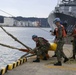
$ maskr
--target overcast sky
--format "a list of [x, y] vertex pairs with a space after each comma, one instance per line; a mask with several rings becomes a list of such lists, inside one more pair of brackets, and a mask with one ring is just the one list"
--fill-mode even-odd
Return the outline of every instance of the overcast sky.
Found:
[[59, 0], [0, 0], [0, 11], [0, 15], [7, 16], [11, 16], [7, 14], [5, 14], [5, 13], [1, 11], [2, 10], [13, 15], [13, 16], [17, 16], [30, 17], [44, 17], [45, 18], [46, 16], [47, 18], [50, 13], [51, 12], [52, 12], [57, 4], [57, 1]]

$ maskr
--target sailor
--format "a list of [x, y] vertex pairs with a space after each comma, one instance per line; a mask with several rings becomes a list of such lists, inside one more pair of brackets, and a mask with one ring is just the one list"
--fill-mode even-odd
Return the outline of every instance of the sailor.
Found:
[[76, 49], [76, 23], [75, 26], [71, 35], [69, 35], [73, 37], [72, 44], [73, 42], [73, 56], [71, 58], [75, 59]]
[[42, 37], [38, 37], [37, 35], [33, 35], [32, 38], [36, 43], [36, 48], [33, 49], [35, 50], [33, 50], [37, 56], [36, 58], [37, 59], [32, 62], [40, 62], [40, 55], [44, 56], [43, 57], [43, 60], [47, 60], [46, 54], [47, 54], [50, 47], [50, 45], [48, 41]]
[[[58, 37], [54, 35], [56, 35], [56, 32], [57, 28], [55, 28], [53, 33], [53, 31], [50, 31], [53, 36], [55, 36], [55, 39]], [[60, 24], [64, 26], [64, 27], [68, 27], [67, 26], [67, 21], [61, 22], [60, 20]], [[56, 52], [53, 53], [55, 54], [51, 57], [56, 57]], [[66, 28], [65, 29], [66, 35], [67, 33]]]
[[65, 29], [63, 25], [60, 24], [60, 18], [55, 18], [53, 22], [54, 22], [54, 24], [58, 27], [54, 30], [56, 30], [56, 38], [54, 42], [57, 43], [57, 48], [55, 53], [56, 53], [57, 58], [58, 62], [53, 65], [60, 66], [62, 65], [61, 60], [62, 56], [64, 59], [64, 63], [68, 61], [68, 59], [63, 52], [64, 39], [64, 38], [66, 35]]
[[[57, 37], [56, 36], [56, 29], [55, 27], [54, 32], [51, 30], [50, 29], [51, 35], [55, 36], [55, 37], [54, 41]], [[53, 53], [55, 54], [51, 57], [56, 57], [56, 52]]]

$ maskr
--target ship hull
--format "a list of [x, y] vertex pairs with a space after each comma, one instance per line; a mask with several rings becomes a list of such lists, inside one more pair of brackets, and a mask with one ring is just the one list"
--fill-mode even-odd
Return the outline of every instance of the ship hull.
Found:
[[53, 20], [57, 17], [59, 17], [61, 19], [62, 23], [66, 21], [67, 23], [67, 25], [75, 25], [76, 21], [76, 18], [72, 16], [61, 13], [51, 13], [48, 18], [48, 22], [51, 28], [52, 27], [54, 30], [55, 26], [53, 23]]

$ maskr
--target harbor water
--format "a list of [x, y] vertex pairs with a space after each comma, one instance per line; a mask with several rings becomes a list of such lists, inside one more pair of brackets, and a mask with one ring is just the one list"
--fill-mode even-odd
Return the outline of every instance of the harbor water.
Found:
[[[38, 37], [43, 37], [49, 41], [49, 42], [53, 42], [54, 38], [55, 37], [50, 35], [52, 34], [49, 32], [51, 29], [52, 28], [34, 28], [20, 27], [4, 27], [6, 30], [8, 32], [15, 36], [15, 37], [26, 45], [30, 47], [30, 48], [34, 48], [35, 47], [35, 43], [32, 39], [32, 35], [34, 34], [40, 36]], [[21, 57], [21, 56], [25, 54], [25, 52], [23, 52], [13, 49], [8, 48], [1, 46], [0, 47], [0, 67], [6, 66], [6, 65], [15, 61]], [[12, 46], [19, 48], [26, 48], [23, 46], [19, 43], [13, 39], [9, 36], [0, 28], [0, 43], [6, 44]]]

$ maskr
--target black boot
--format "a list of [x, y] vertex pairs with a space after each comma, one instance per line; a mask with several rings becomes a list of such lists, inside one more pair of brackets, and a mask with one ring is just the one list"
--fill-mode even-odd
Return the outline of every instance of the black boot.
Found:
[[73, 55], [73, 59], [75, 59], [75, 55]]
[[66, 58], [64, 59], [64, 63], [65, 63], [70, 59]]
[[40, 59], [38, 57], [37, 59], [32, 62], [40, 62]]
[[62, 66], [62, 63], [60, 61], [54, 64], [56, 66]]
[[47, 57], [44, 57], [43, 60], [47, 60]]

